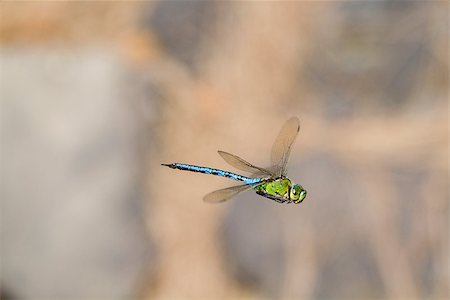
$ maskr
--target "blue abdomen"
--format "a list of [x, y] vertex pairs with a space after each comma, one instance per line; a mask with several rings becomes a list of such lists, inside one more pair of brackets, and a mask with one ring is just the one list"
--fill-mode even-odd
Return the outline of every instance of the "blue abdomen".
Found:
[[223, 177], [230, 178], [236, 180], [241, 181], [247, 184], [255, 184], [261, 181], [263, 179], [259, 178], [252, 178], [226, 171], [207, 167], [203, 167], [199, 166], [184, 164], [176, 163], [172, 163], [174, 164], [164, 164], [162, 165], [167, 166], [173, 169], [185, 170], [189, 171], [202, 173], [205, 174], [209, 174]]

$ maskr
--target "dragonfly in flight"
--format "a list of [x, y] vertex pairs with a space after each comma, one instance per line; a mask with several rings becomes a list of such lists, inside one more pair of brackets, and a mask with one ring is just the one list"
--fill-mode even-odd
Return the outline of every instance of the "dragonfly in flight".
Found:
[[305, 199], [307, 192], [300, 184], [293, 183], [287, 176], [287, 164], [291, 150], [292, 145], [296, 138], [300, 129], [300, 123], [298, 117], [293, 117], [285, 122], [278, 135], [272, 147], [271, 154], [271, 160], [272, 166], [268, 168], [257, 167], [237, 156], [223, 151], [218, 151], [219, 155], [229, 164], [235, 168], [252, 174], [248, 176], [245, 176], [219, 169], [179, 163], [161, 164], [169, 168], [214, 175], [228, 178], [242, 182], [242, 184], [214, 191], [208, 194], [204, 197], [204, 201], [213, 203], [222, 202], [234, 197], [243, 192], [252, 189], [259, 195], [270, 199], [280, 203], [290, 203], [299, 204]]

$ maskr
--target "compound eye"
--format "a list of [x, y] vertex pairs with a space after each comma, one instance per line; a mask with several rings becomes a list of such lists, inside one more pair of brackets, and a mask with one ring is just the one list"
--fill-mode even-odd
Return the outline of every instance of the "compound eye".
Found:
[[303, 201], [304, 198], [306, 197], [307, 193], [305, 190], [302, 190], [299, 197], [300, 202]]
[[290, 191], [290, 196], [291, 200], [295, 200], [299, 199], [300, 195], [301, 188], [297, 185], [293, 185]]

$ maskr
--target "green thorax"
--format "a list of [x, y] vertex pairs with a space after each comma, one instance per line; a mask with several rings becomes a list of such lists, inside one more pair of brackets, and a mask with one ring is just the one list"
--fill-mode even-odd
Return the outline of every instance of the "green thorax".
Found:
[[288, 178], [278, 178], [280, 179], [273, 180], [265, 183], [256, 187], [255, 190], [258, 192], [260, 192], [268, 194], [274, 196], [285, 197], [283, 198], [289, 199], [289, 191], [291, 187], [292, 183], [291, 182]]

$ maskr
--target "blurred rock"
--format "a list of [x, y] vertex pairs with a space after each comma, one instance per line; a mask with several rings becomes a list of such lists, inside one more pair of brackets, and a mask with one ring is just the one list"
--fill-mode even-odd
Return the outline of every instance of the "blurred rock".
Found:
[[[317, 263], [316, 281], [311, 291], [314, 299], [332, 298], [347, 299], [366, 297], [383, 298], [383, 286], [374, 256], [373, 251], [370, 247], [366, 236], [359, 236], [360, 224], [365, 222], [365, 211], [357, 211], [358, 206], [365, 200], [363, 189], [354, 178], [354, 174], [331, 155], [325, 152], [309, 156], [301, 163], [293, 166], [291, 174], [294, 178], [298, 178], [309, 192], [307, 201], [297, 215], [289, 215], [288, 223], [290, 228], [295, 228], [309, 224], [316, 234], [308, 241], [314, 244], [313, 250], [316, 256], [320, 256], [323, 260]], [[301, 284], [301, 277], [297, 276], [297, 284]], [[297, 236], [297, 241], [301, 242], [304, 238]], [[294, 232], [290, 239], [296, 240]], [[300, 250], [297, 255], [304, 255]], [[300, 261], [307, 261], [307, 259], [300, 259]]]
[[[445, 68], [433, 49], [435, 39], [441, 39], [438, 35], [439, 31], [445, 30], [446, 16], [436, 20], [436, 10], [442, 10], [438, 2], [353, 1], [338, 3], [335, 18], [327, 18], [321, 25], [308, 58], [308, 65], [303, 71], [309, 86], [324, 98], [323, 109], [324, 116], [330, 119], [346, 119], [365, 108], [373, 108], [379, 112], [396, 113], [409, 106], [419, 104], [425, 111], [442, 100], [438, 96], [424, 99], [418, 96], [421, 92], [435, 89], [437, 83], [446, 81], [446, 73]], [[436, 82], [430, 82], [429, 78], [437, 78]]]
[[220, 4], [216, 2], [200, 1], [159, 1], [147, 21], [149, 28], [156, 34], [166, 51], [176, 59], [184, 64], [194, 71], [197, 70], [199, 59], [204, 58], [204, 47], [203, 43], [209, 36], [217, 19], [217, 9]]
[[1, 233], [2, 257], [1, 280], [11, 295], [21, 298], [87, 299], [100, 298], [109, 299], [135, 296], [143, 273], [153, 270], [154, 252], [143, 222], [143, 195], [139, 176], [140, 168], [138, 157], [138, 130], [130, 104], [121, 94], [123, 83], [121, 78], [122, 66], [117, 56], [108, 49], [72, 50], [52, 48], [25, 50], [3, 47], [1, 55], [2, 147], [1, 160], [2, 220]]
[[281, 295], [282, 284], [284, 280], [285, 270], [285, 249], [286, 244], [284, 241], [282, 224], [279, 216], [276, 211], [275, 207], [277, 204], [263, 198], [251, 192], [247, 192], [236, 199], [231, 206], [229, 213], [224, 222], [223, 234], [224, 238], [224, 247], [229, 270], [241, 285], [253, 287], [261, 292], [266, 296], [276, 297]]
[[363, 240], [353, 240], [348, 236], [338, 247], [334, 248], [332, 256], [329, 256], [327, 260], [323, 262], [319, 273], [314, 291], [314, 298], [319, 299], [329, 299], [333, 298], [346, 299], [352, 299], [368, 297], [372, 297], [375, 299], [385, 299], [387, 295], [383, 293], [383, 284], [377, 271], [377, 264], [369, 247], [368, 243]]

